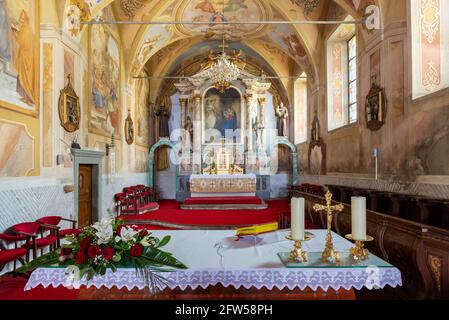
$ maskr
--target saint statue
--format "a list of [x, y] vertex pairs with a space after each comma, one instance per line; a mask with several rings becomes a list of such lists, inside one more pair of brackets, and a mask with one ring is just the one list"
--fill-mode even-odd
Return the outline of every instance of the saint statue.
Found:
[[190, 144], [193, 142], [193, 124], [191, 119], [190, 116], [187, 116], [185, 125], [184, 127], [184, 131], [185, 129], [187, 134], [188, 133], [190, 141], [189, 140]]
[[283, 102], [279, 102], [281, 103], [276, 107], [275, 115], [276, 113], [277, 120], [277, 124], [278, 136], [288, 137], [287, 136], [287, 119], [289, 115], [288, 109], [284, 106]]
[[159, 117], [159, 137], [162, 138], [167, 138], [170, 136], [169, 127], [169, 122], [170, 114], [166, 108], [165, 106], [161, 105], [159, 108], [159, 110], [155, 112], [155, 116]]

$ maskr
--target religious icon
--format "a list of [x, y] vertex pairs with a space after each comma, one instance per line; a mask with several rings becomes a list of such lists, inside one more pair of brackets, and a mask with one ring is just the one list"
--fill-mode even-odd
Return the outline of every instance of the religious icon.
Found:
[[318, 117], [316, 112], [315, 110], [315, 115], [312, 123], [311, 134], [311, 142], [314, 143], [318, 142], [320, 139], [320, 126]]
[[386, 108], [386, 102], [384, 90], [374, 83], [373, 84], [367, 96], [366, 101], [365, 110], [366, 116], [367, 126], [370, 130], [375, 131], [379, 130], [383, 126], [385, 122]]
[[187, 116], [186, 121], [184, 128], [188, 134], [190, 139], [190, 143], [194, 142], [193, 141], [193, 124], [191, 119], [190, 116]]
[[277, 120], [277, 124], [278, 136], [288, 137], [287, 128], [287, 119], [289, 115], [288, 109], [284, 106], [283, 102], [280, 102], [280, 103], [276, 108], [275, 112]]
[[[203, 130], [204, 143], [210, 143], [214, 141], [217, 142], [215, 136], [225, 137], [229, 134], [233, 135], [237, 129], [241, 129], [242, 122], [241, 121], [241, 95], [236, 89], [232, 88], [227, 89], [222, 93], [217, 88], [210, 88], [207, 92], [204, 98], [203, 111]], [[239, 141], [240, 137], [236, 139]]]
[[134, 124], [132, 119], [129, 113], [125, 121], [125, 138], [128, 145], [131, 145], [134, 141]]
[[59, 106], [59, 113], [61, 125], [67, 132], [73, 132], [79, 130], [80, 116], [80, 106], [79, 99], [71, 84], [71, 75], [67, 75], [68, 82], [65, 88], [60, 91]]
[[159, 137], [162, 138], [168, 138], [170, 135], [169, 124], [170, 114], [167, 109], [164, 105], [160, 105], [162, 106], [159, 106], [159, 110], [155, 112], [155, 116], [159, 117]]

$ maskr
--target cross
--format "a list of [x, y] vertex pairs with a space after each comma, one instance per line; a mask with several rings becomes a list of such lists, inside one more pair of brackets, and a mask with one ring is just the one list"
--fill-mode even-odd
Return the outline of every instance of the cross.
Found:
[[344, 207], [343, 203], [332, 206], [332, 193], [328, 190], [325, 196], [326, 201], [326, 205], [314, 204], [313, 208], [316, 212], [325, 210], [327, 213], [327, 226], [326, 243], [325, 248], [322, 255], [323, 260], [328, 260], [331, 258], [337, 262], [339, 262], [340, 258], [340, 254], [334, 251], [331, 231], [333, 215], [334, 211], [339, 212], [343, 211]]

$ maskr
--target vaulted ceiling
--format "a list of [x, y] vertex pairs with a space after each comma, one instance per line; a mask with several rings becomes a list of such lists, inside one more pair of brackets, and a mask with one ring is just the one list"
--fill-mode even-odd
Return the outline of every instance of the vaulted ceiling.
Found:
[[182, 69], [182, 64], [200, 58], [211, 48], [218, 48], [223, 36], [231, 47], [239, 47], [243, 52], [274, 75], [298, 75], [305, 71], [312, 81], [316, 80], [321, 52], [321, 37], [326, 30], [325, 26], [315, 24], [299, 25], [276, 24], [270, 25], [214, 25], [213, 21], [272, 20], [342, 20], [349, 14], [355, 19], [360, 19], [364, 6], [376, 0], [66, 0], [81, 4], [85, 8], [84, 13], [87, 18], [93, 19], [101, 13], [108, 19], [133, 22], [156, 21], [188, 21], [211, 22], [205, 25], [177, 25], [121, 24], [116, 27], [120, 38], [122, 51], [124, 55], [125, 71], [128, 76], [138, 75], [145, 72], [154, 76], [172, 75]]

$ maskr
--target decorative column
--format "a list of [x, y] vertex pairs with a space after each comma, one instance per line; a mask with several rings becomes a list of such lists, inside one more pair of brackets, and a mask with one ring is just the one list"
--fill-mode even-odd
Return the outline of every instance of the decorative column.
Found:
[[253, 151], [253, 131], [252, 124], [253, 126], [252, 119], [252, 112], [253, 94], [251, 93], [247, 93], [245, 97], [246, 99], [246, 149], [249, 153]]
[[193, 97], [194, 100], [193, 125], [193, 173], [200, 174], [201, 172], [201, 138], [201, 96], [199, 91], [195, 90]]
[[184, 128], [186, 123], [187, 105], [188, 101], [188, 97], [184, 96], [180, 96], [179, 100], [180, 104], [181, 120], [181, 126], [182, 130]]
[[265, 125], [265, 106], [266, 98], [263, 96], [258, 98], [258, 103], [260, 108], [259, 113], [259, 122], [262, 128], [263, 128], [260, 134], [261, 134], [261, 139], [260, 151], [265, 152], [266, 138], [265, 140], [266, 137], [265, 132], [266, 134]]

